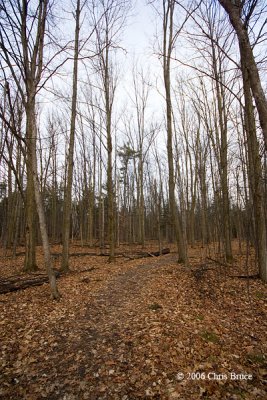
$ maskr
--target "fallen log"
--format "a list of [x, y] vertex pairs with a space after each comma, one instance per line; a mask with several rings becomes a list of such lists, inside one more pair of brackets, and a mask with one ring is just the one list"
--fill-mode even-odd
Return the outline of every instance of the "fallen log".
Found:
[[[48, 276], [44, 274], [35, 274], [24, 276], [14, 276], [4, 279], [0, 279], [0, 294], [3, 294], [16, 291], [25, 289], [30, 287], [39, 286], [49, 282]], [[85, 269], [78, 271], [71, 271], [67, 274], [76, 274], [93, 271], [98, 268], [93, 267]], [[63, 275], [66, 275], [66, 273], [62, 271], [54, 271], [56, 278], [58, 278]]]
[[[19, 290], [25, 289], [29, 287], [35, 286], [39, 286], [45, 283], [49, 282], [48, 276], [44, 274], [39, 274], [37, 275], [35, 274], [31, 276], [21, 277], [14, 277], [8, 278], [4, 280], [0, 280], [0, 294], [3, 294]], [[58, 278], [61, 274], [60, 272], [56, 271], [55, 272], [56, 278]]]
[[234, 267], [234, 265], [229, 263], [226, 263], [216, 259], [210, 258], [212, 257], [207, 257], [207, 260], [209, 260], [221, 266], [228, 267], [226, 268], [233, 267]]
[[254, 274], [252, 275], [229, 275], [230, 278], [246, 279], [248, 280], [251, 279], [258, 279], [260, 278], [259, 274]]
[[124, 253], [123, 255], [124, 257], [130, 259], [128, 260], [133, 260], [142, 258], [153, 257], [157, 257], [163, 255], [169, 254], [170, 252], [170, 248], [165, 248], [160, 251], [152, 252], [137, 252], [139, 253], [129, 255]]
[[[96, 252], [76, 252], [72, 253], [74, 252], [70, 253], [69, 252], [69, 257], [73, 257], [78, 256], [76, 257], [85, 256], [96, 256], [100, 255]], [[54, 252], [50, 254], [55, 258], [58, 258], [62, 256], [62, 253]], [[20, 256], [25, 255], [25, 252], [19, 252], [18, 254], [17, 252], [15, 256]], [[14, 256], [12, 255], [8, 256], [5, 257], [10, 258]]]

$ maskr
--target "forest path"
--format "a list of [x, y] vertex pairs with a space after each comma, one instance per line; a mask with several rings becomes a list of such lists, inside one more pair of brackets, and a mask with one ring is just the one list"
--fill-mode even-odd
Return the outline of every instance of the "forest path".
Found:
[[[249, 301], [247, 293], [247, 282], [230, 278], [217, 265], [209, 265], [206, 270], [200, 271], [203, 265], [197, 258], [191, 260], [191, 269], [177, 264], [177, 254], [171, 253], [166, 256], [109, 264], [102, 258], [83, 257], [73, 261], [74, 268], [95, 267], [92, 271], [67, 275], [59, 280], [59, 288], [63, 296], [59, 303], [47, 301], [47, 285], [0, 296], [2, 311], [0, 315], [0, 326], [5, 327], [0, 333], [0, 400], [126, 400], [149, 399], [171, 400], [176, 399], [189, 400], [206, 399], [266, 399], [266, 386], [266, 313], [264, 296], [267, 287], [258, 280], [250, 282], [250, 295], [253, 302]], [[224, 380], [200, 379], [191, 378], [195, 372], [206, 374], [212, 372], [226, 376]], [[230, 371], [253, 374], [253, 381], [242, 380], [230, 381]], [[180, 380], [178, 373], [184, 373], [184, 379]]]
[[[78, 347], [86, 350], [87, 356], [85, 360], [88, 364], [80, 368], [80, 372], [88, 377], [91, 382], [89, 399], [133, 399], [150, 397], [152, 393], [148, 380], [144, 388], [144, 377], [143, 373], [147, 367], [152, 371], [152, 386], [156, 374], [153, 370], [155, 360], [151, 361], [151, 336], [161, 334], [158, 330], [158, 315], [162, 310], [161, 301], [164, 295], [162, 284], [162, 267], [168, 265], [177, 266], [175, 254], [165, 257], [142, 260], [140, 264], [134, 265], [128, 269], [113, 276], [106, 286], [87, 307], [86, 316], [88, 323], [88, 328], [84, 330]], [[162, 398], [155, 395], [154, 398]]]

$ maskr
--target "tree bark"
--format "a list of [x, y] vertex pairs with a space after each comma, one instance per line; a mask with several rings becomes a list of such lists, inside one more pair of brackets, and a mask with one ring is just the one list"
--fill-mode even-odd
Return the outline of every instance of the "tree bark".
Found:
[[62, 241], [63, 241], [61, 268], [64, 272], [69, 270], [69, 248], [70, 226], [71, 215], [72, 193], [73, 169], [74, 150], [75, 136], [76, 118], [77, 108], [77, 96], [78, 74], [78, 66], [79, 44], [80, 18], [80, 0], [77, 0], [76, 12], [75, 19], [76, 23], [75, 34], [74, 63], [73, 70], [73, 91], [72, 95], [71, 116], [70, 136], [69, 141], [68, 159], [67, 174], [67, 179], [64, 196], [63, 223]]
[[214, 64], [215, 84], [216, 90], [217, 108], [219, 119], [220, 144], [220, 148], [219, 152], [220, 156], [219, 162], [220, 166], [220, 180], [222, 196], [222, 212], [223, 234], [224, 248], [226, 261], [228, 262], [232, 261], [231, 231], [230, 212], [229, 196], [228, 181], [228, 153], [227, 130], [227, 119], [225, 113], [224, 90], [220, 84], [219, 75], [217, 71], [217, 66], [215, 60], [215, 54], [214, 57]]
[[165, 93], [167, 129], [167, 146], [168, 168], [169, 175], [168, 178], [169, 204], [169, 223], [172, 228], [173, 226], [178, 252], [178, 262], [186, 264], [188, 262], [187, 253], [187, 248], [181, 224], [178, 218], [178, 212], [176, 204], [175, 195], [174, 163], [173, 156], [173, 137], [172, 114], [171, 87], [170, 68], [171, 58], [171, 54], [173, 46], [173, 17], [175, 4], [175, 0], [168, 0], [164, 6], [163, 27], [163, 69]]
[[45, 263], [46, 270], [49, 280], [52, 298], [57, 300], [60, 296], [57, 289], [56, 280], [55, 274], [52, 267], [52, 260], [50, 250], [50, 248], [45, 219], [45, 215], [42, 200], [38, 178], [38, 172], [36, 150], [36, 145], [37, 133], [35, 115], [35, 103], [34, 99], [35, 95], [29, 98], [27, 118], [29, 118], [28, 128], [29, 127], [30, 148], [27, 150], [30, 151], [31, 157], [31, 173], [33, 180], [35, 199], [36, 206], [39, 219], [39, 224], [41, 235], [43, 247]]
[[264, 187], [262, 169], [259, 151], [259, 146], [256, 133], [256, 126], [253, 108], [253, 104], [250, 87], [249, 75], [245, 64], [243, 61], [241, 64], [243, 79], [243, 86], [245, 102], [245, 129], [247, 138], [248, 160], [248, 176], [253, 209], [256, 239], [255, 248], [258, 261], [260, 278], [265, 282], [267, 282], [267, 249], [266, 226], [266, 219], [264, 211]]
[[113, 186], [113, 177], [112, 158], [113, 152], [112, 139], [111, 128], [112, 106], [112, 101], [110, 97], [110, 82], [109, 59], [109, 54], [108, 45], [107, 43], [105, 58], [104, 84], [105, 92], [105, 100], [106, 122], [107, 146], [107, 153], [108, 157], [107, 164], [107, 181], [108, 221], [108, 230], [109, 252], [109, 261], [112, 262], [115, 260], [115, 246], [114, 223], [114, 203]]
[[27, 177], [26, 200], [26, 216], [25, 239], [25, 248], [24, 271], [31, 272], [37, 270], [36, 257], [36, 236], [37, 232], [36, 219], [36, 207], [34, 189], [34, 185], [32, 173], [32, 166], [33, 162], [32, 158], [31, 139], [31, 123], [29, 114], [29, 110], [26, 110], [27, 125], [26, 130], [27, 156], [26, 169], [27, 167]]
[[234, 2], [230, 0], [218, 0], [227, 13], [231, 23], [236, 33], [238, 39], [241, 59], [246, 67], [249, 81], [257, 109], [265, 143], [265, 149], [267, 152], [267, 102], [264, 91], [262, 87], [258, 69], [248, 35], [247, 22], [243, 22], [241, 18], [242, 9], [244, 5], [244, 1], [237, 0]]

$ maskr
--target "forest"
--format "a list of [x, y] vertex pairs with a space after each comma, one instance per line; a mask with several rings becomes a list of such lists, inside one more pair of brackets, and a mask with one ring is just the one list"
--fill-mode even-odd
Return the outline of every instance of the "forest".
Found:
[[266, 345], [267, 219], [267, 101], [266, 93], [267, 33], [267, 4], [265, 0], [65, 0], [0, 0], [0, 358], [0, 399], [64, 400], [95, 399], [265, 399], [267, 378]]

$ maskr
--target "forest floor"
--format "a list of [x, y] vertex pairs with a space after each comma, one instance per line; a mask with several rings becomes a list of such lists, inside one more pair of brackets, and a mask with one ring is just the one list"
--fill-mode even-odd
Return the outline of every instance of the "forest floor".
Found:
[[[237, 248], [233, 266], [224, 266], [205, 258], [200, 246], [190, 250], [190, 267], [177, 264], [175, 251], [163, 256], [126, 261], [122, 256], [113, 264], [108, 263], [107, 257], [85, 255], [71, 257], [71, 270], [78, 272], [61, 276], [58, 282], [61, 298], [59, 302], [50, 300], [48, 284], [0, 295], [0, 399], [5, 400], [67, 400], [100, 399], [117, 400], [156, 399], [267, 399], [266, 309], [267, 287], [258, 279], [244, 279], [236, 276], [245, 274], [245, 258], [238, 255]], [[0, 279], [22, 273], [23, 255], [12, 258], [2, 251], [0, 261]], [[88, 252], [88, 248], [76, 246], [71, 247], [71, 252]], [[38, 264], [42, 265], [41, 249], [38, 249]], [[60, 251], [59, 246], [54, 246], [53, 251]], [[59, 266], [59, 257], [55, 262]], [[255, 273], [252, 267], [250, 274]], [[83, 271], [93, 267], [91, 271]]]

